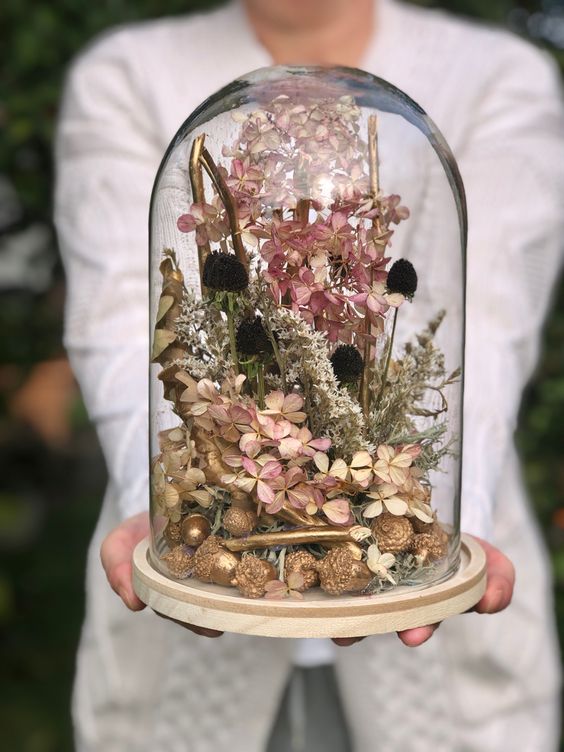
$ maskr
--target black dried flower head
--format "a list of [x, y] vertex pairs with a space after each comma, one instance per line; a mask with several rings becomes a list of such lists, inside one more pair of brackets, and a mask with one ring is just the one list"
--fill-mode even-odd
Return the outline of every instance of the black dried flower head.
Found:
[[339, 345], [331, 356], [331, 362], [335, 376], [340, 383], [353, 383], [359, 380], [363, 370], [363, 358], [357, 349], [351, 345]]
[[394, 293], [400, 293], [411, 300], [417, 288], [418, 279], [416, 271], [411, 262], [405, 259], [399, 259], [390, 268], [387, 279], [387, 287], [389, 292]]
[[272, 344], [264, 327], [260, 315], [242, 320], [238, 327], [236, 334], [236, 343], [237, 351], [245, 355], [255, 355], [272, 352]]
[[206, 256], [202, 277], [203, 285], [211, 290], [236, 292], [240, 291], [248, 287], [249, 281], [247, 271], [241, 262], [232, 254], [213, 251]]

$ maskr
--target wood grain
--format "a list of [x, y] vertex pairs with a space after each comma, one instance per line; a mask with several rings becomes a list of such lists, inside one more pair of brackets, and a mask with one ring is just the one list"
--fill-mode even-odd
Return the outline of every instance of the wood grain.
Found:
[[252, 599], [242, 597], [236, 590], [192, 580], [175, 581], [157, 571], [149, 560], [149, 539], [143, 540], [135, 549], [133, 560], [135, 593], [151, 608], [173, 619], [207, 628], [252, 635], [290, 638], [313, 637], [349, 637], [385, 633], [430, 624], [463, 612], [475, 605], [484, 593], [486, 584], [486, 561], [484, 551], [473, 537], [463, 535], [461, 541], [461, 562], [458, 571], [444, 581], [426, 588], [401, 587], [383, 594], [368, 596], [329, 596], [318, 588], [308, 591], [303, 601]]

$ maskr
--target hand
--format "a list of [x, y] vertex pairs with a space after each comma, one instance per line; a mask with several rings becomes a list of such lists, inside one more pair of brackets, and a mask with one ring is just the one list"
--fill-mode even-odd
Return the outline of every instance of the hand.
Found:
[[[513, 564], [501, 551], [480, 538], [476, 538], [486, 553], [487, 581], [486, 590], [482, 598], [472, 610], [481, 614], [493, 614], [502, 611], [510, 604], [513, 594], [515, 579], [515, 572]], [[429, 639], [440, 625], [440, 622], [432, 625], [405, 630], [397, 633], [400, 639], [407, 647], [417, 647]], [[337, 638], [333, 640], [339, 646], [349, 646], [365, 638], [363, 637], [355, 638]]]
[[[145, 604], [138, 598], [133, 589], [132, 580], [132, 557], [135, 545], [148, 535], [150, 530], [148, 513], [144, 512], [125, 520], [108, 534], [102, 543], [100, 551], [101, 560], [109, 583], [128, 608], [133, 611], [139, 611], [145, 608]], [[209, 637], [217, 637], [224, 633], [217, 631], [179, 622], [175, 622], [199, 635]], [[169, 618], [161, 614], [157, 614], [163, 618]]]

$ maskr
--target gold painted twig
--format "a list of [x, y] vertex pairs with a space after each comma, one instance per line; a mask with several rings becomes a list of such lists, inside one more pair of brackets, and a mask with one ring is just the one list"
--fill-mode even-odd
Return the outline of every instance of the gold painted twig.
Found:
[[372, 196], [376, 201], [379, 191], [379, 173], [378, 140], [378, 132], [377, 130], [378, 124], [376, 115], [370, 115], [368, 123], [368, 138], [369, 160], [370, 190]]
[[291, 530], [266, 533], [259, 533], [242, 538], [225, 539], [223, 543], [229, 550], [237, 552], [282, 545], [312, 544], [321, 543], [354, 542], [354, 538], [351, 534], [352, 527], [325, 526], [313, 528], [296, 528]]
[[187, 349], [187, 345], [179, 340], [175, 335], [176, 329], [176, 321], [181, 312], [182, 301], [185, 293], [184, 278], [178, 266], [175, 254], [168, 248], [165, 252], [165, 257], [161, 263], [159, 269], [162, 276], [162, 287], [159, 302], [159, 309], [153, 335], [153, 343], [151, 357], [151, 362], [160, 363], [165, 369], [171, 361], [185, 356]]
[[310, 515], [304, 510], [294, 508], [289, 505], [285, 505], [282, 509], [276, 512], [275, 516], [291, 524], [299, 526], [322, 527], [326, 527], [329, 523], [319, 516], [317, 515]]
[[309, 199], [300, 199], [297, 204], [296, 208], [294, 212], [295, 220], [301, 223], [304, 227], [307, 225], [309, 217], [310, 201]]
[[[368, 123], [368, 136], [369, 168], [370, 190], [374, 202], [377, 201], [379, 190], [378, 136], [377, 127], [377, 115], [370, 115]], [[369, 319], [367, 314], [365, 314], [365, 340], [363, 350], [363, 370], [359, 387], [359, 399], [364, 416], [368, 416], [370, 408], [369, 375], [371, 361], [372, 345], [370, 341], [371, 327]], [[370, 284], [373, 285], [374, 281], [374, 276], [373, 269], [371, 269]], [[376, 218], [374, 223], [378, 223], [378, 218]]]
[[387, 377], [390, 363], [396, 328], [398, 312], [399, 308], [396, 307], [394, 310], [392, 330], [388, 344], [386, 358], [379, 391], [376, 400], [376, 407], [378, 407], [382, 398], [386, 385]]
[[248, 269], [248, 258], [241, 237], [238, 218], [237, 208], [232, 195], [222, 175], [210, 154], [204, 146], [200, 155], [199, 160], [208, 174], [217, 191], [226, 210], [230, 228], [232, 240], [236, 256], [241, 263]]
[[[201, 134], [195, 138], [191, 150], [189, 164], [189, 173], [193, 199], [194, 203], [205, 203], [205, 193], [204, 189], [202, 167], [200, 161], [202, 150], [204, 148], [205, 134]], [[207, 240], [205, 243], [197, 245], [200, 278], [202, 297], [205, 293], [205, 288], [202, 280], [204, 264], [207, 256], [210, 252], [210, 245]]]
[[[365, 313], [365, 320], [364, 324], [365, 334], [365, 340], [363, 350], [363, 370], [361, 376], [359, 388], [359, 400], [364, 416], [368, 417], [370, 409], [369, 376], [371, 349], [371, 344], [370, 340], [371, 328], [370, 321], [368, 317], [368, 313]], [[373, 283], [373, 274], [371, 271], [371, 283]]]

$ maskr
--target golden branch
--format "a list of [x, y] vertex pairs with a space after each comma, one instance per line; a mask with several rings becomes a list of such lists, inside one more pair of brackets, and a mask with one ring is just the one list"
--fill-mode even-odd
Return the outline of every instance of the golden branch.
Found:
[[311, 528], [307, 527], [266, 533], [259, 533], [240, 538], [225, 539], [222, 543], [231, 551], [237, 552], [282, 545], [314, 544], [318, 543], [323, 544], [346, 543], [355, 543], [356, 531], [364, 530], [359, 525], [350, 527], [328, 526]]
[[202, 149], [199, 160], [208, 174], [214, 186], [218, 193], [226, 211], [230, 228], [233, 245], [238, 260], [248, 269], [248, 258], [241, 237], [239, 225], [237, 208], [232, 195], [221, 173], [213, 159], [206, 148], [202, 146]]
[[[193, 199], [194, 203], [205, 203], [205, 193], [204, 189], [202, 167], [200, 163], [200, 157], [204, 146], [205, 134], [201, 134], [195, 138], [191, 150], [189, 164], [189, 173]], [[200, 278], [202, 297], [205, 293], [205, 288], [203, 282], [203, 274], [204, 264], [207, 256], [210, 252], [210, 245], [208, 241], [197, 245]]]
[[[370, 191], [374, 202], [377, 201], [379, 190], [378, 138], [377, 127], [377, 115], [370, 115], [368, 123], [369, 176], [370, 178]], [[370, 408], [369, 377], [372, 345], [370, 341], [371, 329], [370, 322], [367, 311], [365, 314], [365, 338], [363, 350], [363, 370], [359, 387], [359, 399], [364, 416], [368, 416]], [[371, 269], [370, 280], [371, 287], [373, 285], [374, 277], [373, 269]], [[378, 222], [378, 218], [374, 221]]]

